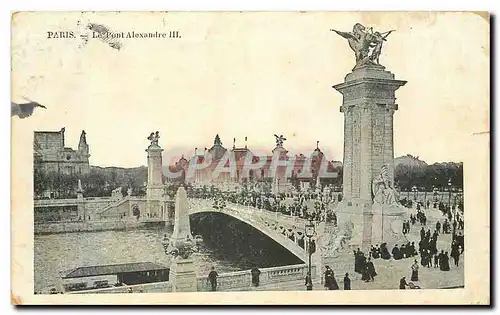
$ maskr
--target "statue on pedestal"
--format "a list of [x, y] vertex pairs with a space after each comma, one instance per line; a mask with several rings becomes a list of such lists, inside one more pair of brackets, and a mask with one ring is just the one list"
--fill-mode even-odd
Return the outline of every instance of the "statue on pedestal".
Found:
[[357, 22], [353, 27], [353, 32], [343, 32], [332, 29], [330, 30], [348, 40], [350, 48], [354, 51], [356, 59], [356, 65], [354, 69], [362, 66], [371, 65], [380, 65], [379, 60], [383, 44], [389, 34], [395, 30], [392, 30], [382, 33], [373, 30], [373, 28], [368, 28]]
[[282, 147], [285, 140], [288, 140], [282, 135], [279, 136], [275, 134], [274, 135], [276, 139], [276, 146], [278, 147]]
[[347, 243], [352, 237], [352, 227], [350, 222], [347, 222], [343, 231], [338, 228], [336, 222], [334, 222], [333, 218], [336, 217], [334, 212], [330, 210], [326, 215], [325, 222], [320, 223], [321, 226], [320, 229], [323, 232], [319, 235], [318, 242], [323, 256], [334, 256], [344, 249]]
[[397, 200], [395, 191], [392, 187], [391, 182], [387, 173], [388, 172], [387, 165], [382, 165], [380, 174], [374, 179], [372, 183], [373, 201], [374, 203], [381, 204], [393, 205], [397, 204]]
[[160, 137], [159, 133], [157, 130], [156, 132], [152, 132], [147, 139], [151, 141], [151, 145], [158, 145], [158, 140]]

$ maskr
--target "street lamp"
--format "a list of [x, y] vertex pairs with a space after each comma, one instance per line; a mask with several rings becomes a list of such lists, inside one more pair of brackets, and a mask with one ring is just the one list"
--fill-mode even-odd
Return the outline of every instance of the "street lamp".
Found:
[[451, 177], [448, 182], [449, 199], [448, 205], [451, 211]]
[[313, 235], [314, 237], [315, 231], [315, 225], [311, 218], [309, 221], [305, 226], [305, 234], [308, 238], [308, 247], [307, 245], [308, 250], [309, 264], [308, 269], [308, 273], [311, 278], [311, 291], [312, 289], [312, 279], [311, 264], [312, 266], [311, 259], [312, 255], [315, 250], [316, 245], [312, 240]]
[[414, 199], [416, 202], [417, 198], [417, 192], [418, 190], [416, 186], [414, 186], [413, 185], [412, 190], [414, 194]]
[[424, 208], [427, 208], [427, 198], [426, 200], [427, 192], [427, 186], [424, 186]]

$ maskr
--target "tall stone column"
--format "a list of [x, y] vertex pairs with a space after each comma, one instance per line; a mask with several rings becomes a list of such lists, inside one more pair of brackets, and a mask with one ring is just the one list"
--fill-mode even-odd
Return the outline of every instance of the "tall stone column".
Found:
[[[343, 199], [338, 208], [339, 222], [350, 222], [353, 229], [353, 237], [351, 244], [355, 246], [368, 247], [373, 241], [373, 229], [377, 229], [375, 235], [381, 235], [382, 224], [376, 220], [376, 224], [374, 226], [372, 209], [374, 193], [372, 185], [373, 181], [380, 173], [382, 166], [386, 165], [388, 175], [392, 186], [394, 178], [393, 119], [394, 110], [397, 110], [395, 91], [407, 81], [395, 80], [394, 75], [382, 66], [373, 64], [357, 67], [345, 77], [345, 82], [333, 87], [343, 95], [343, 103], [340, 109], [344, 114], [344, 163], [343, 186]], [[376, 238], [380, 241], [380, 236]]]
[[[147, 201], [147, 212], [151, 216], [161, 217], [161, 207], [163, 203], [164, 197], [163, 195], [164, 187], [162, 180], [163, 171], [162, 160], [162, 152], [163, 150], [158, 144], [159, 133], [152, 133], [148, 138], [151, 142], [151, 143], [146, 150], [147, 154], [148, 172], [148, 177], [146, 193]], [[140, 215], [144, 217], [144, 214]]]

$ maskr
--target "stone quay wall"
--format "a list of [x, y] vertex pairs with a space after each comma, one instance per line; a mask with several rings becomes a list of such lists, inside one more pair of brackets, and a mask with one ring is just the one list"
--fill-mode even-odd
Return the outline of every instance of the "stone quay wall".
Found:
[[131, 285], [126, 285], [118, 287], [105, 288], [90, 290], [86, 290], [70, 292], [67, 292], [67, 294], [100, 294], [105, 293], [103, 294], [114, 293], [147, 293], [172, 292], [172, 284], [169, 282], [158, 282], [154, 283], [143, 284]]
[[125, 220], [103, 221], [89, 221], [73, 222], [75, 221], [64, 222], [38, 223], [34, 225], [34, 234], [54, 234], [61, 233], [84, 232], [106, 231], [111, 230], [127, 230], [140, 228], [158, 224], [164, 224], [162, 220]]

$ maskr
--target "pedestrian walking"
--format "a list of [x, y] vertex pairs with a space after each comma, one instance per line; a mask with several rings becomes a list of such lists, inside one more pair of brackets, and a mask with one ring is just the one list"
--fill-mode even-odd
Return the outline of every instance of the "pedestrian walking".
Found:
[[212, 267], [207, 279], [207, 282], [210, 282], [211, 287], [211, 291], [216, 291], [217, 289], [217, 283], [218, 273], [216, 272], [214, 267]]

